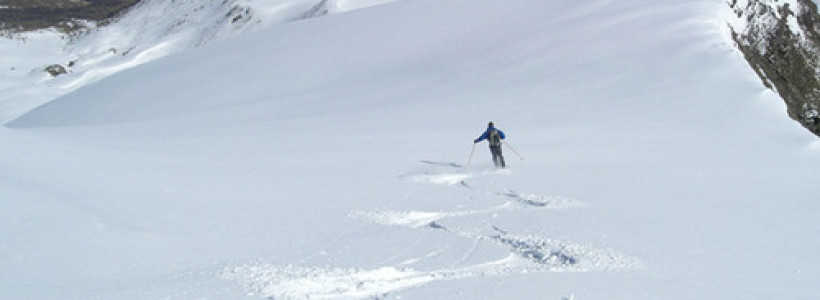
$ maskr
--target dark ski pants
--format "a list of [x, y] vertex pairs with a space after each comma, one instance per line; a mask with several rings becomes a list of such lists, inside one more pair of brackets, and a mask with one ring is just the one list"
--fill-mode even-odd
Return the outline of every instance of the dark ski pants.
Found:
[[490, 146], [490, 150], [492, 154], [493, 157], [493, 161], [496, 168], [506, 168], [504, 158], [503, 158], [501, 146]]

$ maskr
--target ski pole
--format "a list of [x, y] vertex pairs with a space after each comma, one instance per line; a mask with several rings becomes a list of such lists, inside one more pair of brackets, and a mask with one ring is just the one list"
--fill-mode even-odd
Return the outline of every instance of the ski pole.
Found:
[[524, 160], [524, 159], [511, 145], [507, 142], [502, 143], [505, 145], [511, 150], [522, 160]]
[[471, 161], [476, 145], [476, 143], [474, 143], [471, 151], [470, 154], [467, 164], [468, 168], [470, 165]]

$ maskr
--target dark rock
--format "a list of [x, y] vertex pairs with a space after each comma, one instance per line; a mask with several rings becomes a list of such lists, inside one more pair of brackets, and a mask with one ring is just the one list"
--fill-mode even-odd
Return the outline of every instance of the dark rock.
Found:
[[0, 9], [0, 34], [11, 34], [48, 28], [57, 28], [69, 33], [84, 30], [83, 22], [75, 22], [79, 19], [104, 23], [116, 17], [140, 2], [140, 0], [89, 0], [85, 1], [65, 0], [33, 1], [29, 0], [4, 0], [0, 2], [9, 9]]
[[45, 68], [44, 71], [48, 72], [51, 76], [56, 77], [60, 75], [66, 74], [68, 73], [66, 69], [61, 65], [57, 64], [53, 64]]
[[729, 4], [739, 18], [747, 21], [746, 28], [732, 28], [732, 37], [740, 50], [766, 87], [776, 91], [786, 103], [788, 115], [816, 135], [820, 136], [820, 118], [817, 111], [820, 106], [820, 44], [820, 18], [817, 11], [817, 6], [810, 0], [797, 0], [796, 7], [778, 1], [756, 0], [733, 0]]

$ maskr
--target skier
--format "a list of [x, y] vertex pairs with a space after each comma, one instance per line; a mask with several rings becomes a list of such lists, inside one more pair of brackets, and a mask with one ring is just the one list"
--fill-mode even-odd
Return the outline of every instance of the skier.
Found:
[[493, 161], [496, 168], [506, 168], [504, 159], [502, 154], [501, 145], [501, 140], [505, 139], [505, 135], [502, 131], [495, 128], [493, 122], [489, 122], [487, 130], [478, 138], [474, 140], [474, 143], [478, 143], [486, 139], [489, 143], [489, 147], [493, 157]]

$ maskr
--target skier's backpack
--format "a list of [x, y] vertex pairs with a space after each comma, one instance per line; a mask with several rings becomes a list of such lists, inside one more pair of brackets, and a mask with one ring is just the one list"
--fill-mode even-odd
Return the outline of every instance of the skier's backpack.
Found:
[[490, 129], [488, 136], [488, 139], [490, 146], [496, 147], [496, 146], [500, 147], [501, 145], [501, 137], [499, 132], [495, 129]]

